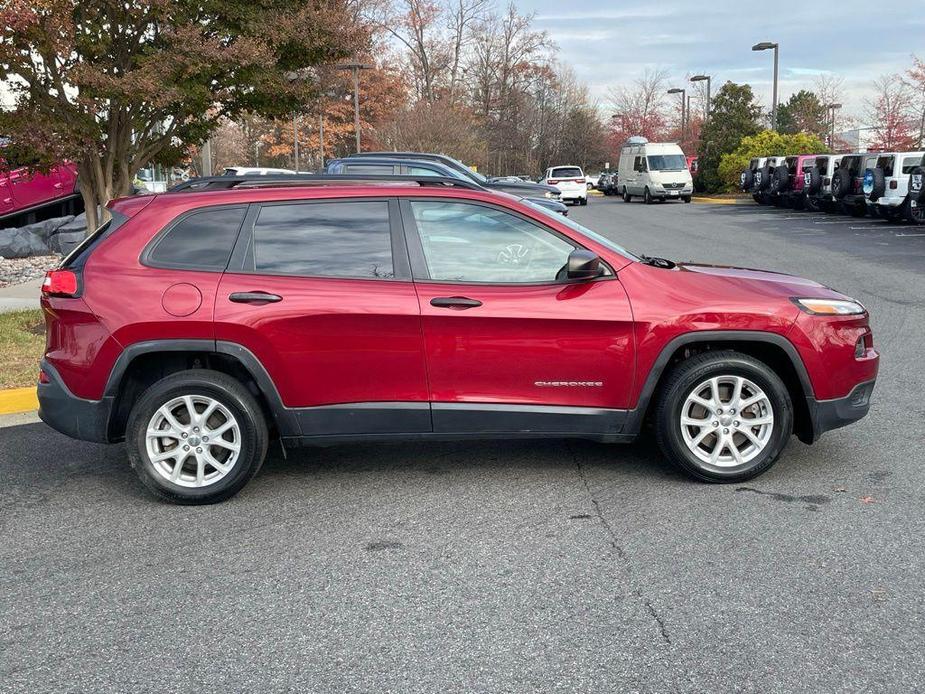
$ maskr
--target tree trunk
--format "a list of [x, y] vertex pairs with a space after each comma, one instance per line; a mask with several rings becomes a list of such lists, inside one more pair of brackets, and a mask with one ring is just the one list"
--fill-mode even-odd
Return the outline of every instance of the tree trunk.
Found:
[[106, 179], [103, 167], [98, 157], [87, 157], [80, 164], [78, 168], [78, 185], [84, 204], [87, 222], [87, 235], [91, 234], [102, 224], [111, 219], [111, 214], [106, 206], [113, 197], [112, 190], [112, 182]]

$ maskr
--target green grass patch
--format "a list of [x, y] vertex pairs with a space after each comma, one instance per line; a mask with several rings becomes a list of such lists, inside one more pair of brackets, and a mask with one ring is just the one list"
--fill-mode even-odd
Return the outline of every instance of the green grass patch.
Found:
[[43, 315], [40, 309], [0, 313], [0, 388], [28, 387], [36, 383], [38, 374], [39, 364], [45, 345], [45, 324]]

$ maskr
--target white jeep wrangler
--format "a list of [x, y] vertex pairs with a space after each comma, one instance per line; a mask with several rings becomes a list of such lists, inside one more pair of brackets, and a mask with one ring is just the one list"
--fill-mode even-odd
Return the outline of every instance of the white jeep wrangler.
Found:
[[925, 219], [917, 196], [910, 196], [910, 182], [913, 170], [925, 166], [925, 150], [915, 152], [890, 152], [877, 154], [876, 166], [865, 169], [863, 181], [863, 191], [867, 199], [867, 204], [871, 211], [889, 221], [898, 221], [904, 218], [913, 223], [922, 223]]

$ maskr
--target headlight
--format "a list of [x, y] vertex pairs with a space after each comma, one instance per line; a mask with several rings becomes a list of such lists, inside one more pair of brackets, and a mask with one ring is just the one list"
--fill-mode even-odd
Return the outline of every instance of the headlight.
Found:
[[866, 310], [859, 302], [847, 300], [815, 299], [810, 298], [792, 298], [793, 303], [805, 312], [814, 315], [852, 315], [863, 314]]
[[548, 191], [543, 195], [547, 198], [553, 198], [553, 193], [549, 191]]

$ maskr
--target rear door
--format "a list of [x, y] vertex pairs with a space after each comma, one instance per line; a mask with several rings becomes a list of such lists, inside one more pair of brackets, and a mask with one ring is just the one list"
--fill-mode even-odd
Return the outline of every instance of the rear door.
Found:
[[294, 409], [304, 436], [406, 433], [425, 432], [431, 429], [419, 309], [400, 226], [397, 201], [381, 198], [350, 198], [271, 203], [251, 206], [244, 231], [221, 283], [215, 305], [216, 339], [245, 346], [259, 359], [276, 385], [285, 406]]
[[421, 310], [435, 431], [462, 433], [491, 431], [616, 433], [629, 402], [633, 376], [632, 321], [628, 299], [622, 286], [612, 272], [594, 281], [572, 282], [562, 279], [563, 266], [577, 243], [536, 221], [499, 207], [480, 202], [416, 199], [402, 201], [402, 211]]

